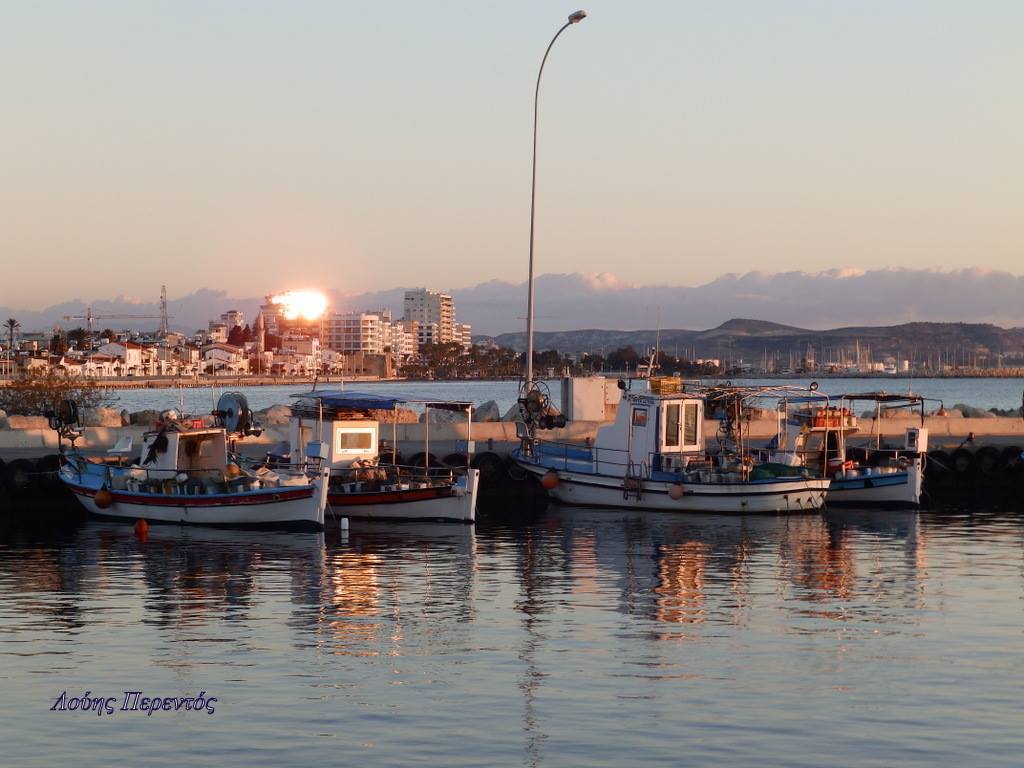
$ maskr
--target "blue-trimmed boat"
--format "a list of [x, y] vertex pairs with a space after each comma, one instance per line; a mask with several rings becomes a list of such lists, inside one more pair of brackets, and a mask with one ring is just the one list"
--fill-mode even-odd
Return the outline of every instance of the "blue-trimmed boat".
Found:
[[129, 465], [89, 456], [76, 449], [63, 454], [59, 477], [91, 514], [105, 518], [209, 526], [323, 529], [330, 469], [314, 463], [294, 469], [260, 467], [252, 470], [243, 469], [230, 457], [227, 430], [222, 426], [206, 426], [203, 420], [185, 421], [174, 411], [166, 411], [158, 427], [144, 435], [139, 460]]
[[[840, 395], [835, 406], [806, 397], [802, 406], [788, 415], [787, 423], [798, 430], [795, 435], [783, 439], [783, 449], [787, 442], [792, 448], [789, 454], [795, 464], [826, 474], [832, 480], [826, 500], [829, 506], [874, 507], [888, 508], [915, 507], [920, 505], [928, 446], [928, 430], [924, 426], [925, 405], [928, 399], [919, 395], [874, 391]], [[880, 427], [900, 412], [916, 415], [917, 423], [904, 426], [902, 439], [897, 446], [883, 443]], [[862, 432], [856, 409], [870, 403], [873, 412], [872, 429], [867, 435]]]
[[708, 450], [704, 433], [704, 410], [709, 397], [706, 391], [686, 392], [678, 378], [651, 379], [648, 391], [633, 392], [621, 381], [622, 392], [614, 423], [600, 427], [591, 445], [579, 446], [538, 439], [537, 428], [545, 418], [546, 407], [535, 405], [538, 398], [529, 392], [521, 401], [526, 419], [521, 426], [522, 445], [513, 455], [517, 465], [539, 478], [553, 499], [565, 504], [698, 513], [783, 513], [815, 511], [822, 507], [831, 481], [805, 468], [755, 461], [742, 429], [742, 407], [747, 398], [768, 396], [766, 390], [731, 392], [728, 400], [719, 400], [725, 409], [723, 424], [730, 425], [717, 436], [716, 450]]

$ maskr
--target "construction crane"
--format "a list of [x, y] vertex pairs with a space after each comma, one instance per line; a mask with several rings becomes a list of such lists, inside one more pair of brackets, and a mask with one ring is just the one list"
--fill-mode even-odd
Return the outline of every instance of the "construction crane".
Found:
[[67, 315], [63, 316], [63, 320], [86, 320], [86, 331], [91, 335], [93, 332], [93, 321], [98, 320], [127, 319], [151, 319], [160, 320], [162, 316], [158, 315], [122, 314], [93, 314], [90, 306], [86, 311], [86, 315]]
[[160, 320], [160, 333], [165, 336], [168, 331], [168, 320], [170, 316], [167, 312], [166, 286], [161, 286], [160, 315], [126, 314], [93, 314], [91, 307], [87, 307], [85, 315], [64, 315], [63, 320], [86, 320], [86, 329], [89, 336], [93, 335], [93, 321], [98, 320], [143, 319]]

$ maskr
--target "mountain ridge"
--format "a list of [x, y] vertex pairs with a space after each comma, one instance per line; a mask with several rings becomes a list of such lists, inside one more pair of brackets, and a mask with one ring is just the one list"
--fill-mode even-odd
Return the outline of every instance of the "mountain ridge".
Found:
[[[1024, 326], [1024, 277], [1005, 272], [973, 268], [946, 272], [924, 269], [895, 268], [871, 270], [830, 270], [814, 273], [799, 272], [727, 274], [698, 286], [634, 284], [607, 273], [543, 274], [536, 281], [536, 330], [606, 328], [639, 332], [659, 326], [672, 329], [702, 328], [725, 337], [739, 335], [751, 317], [776, 324], [773, 331], [782, 337], [812, 331], [816, 328], [878, 328], [920, 322], [947, 322], [951, 316], [966, 323], [989, 324], [1005, 329]], [[468, 287], [452, 289], [436, 284], [428, 287], [453, 295], [457, 321], [472, 324], [474, 333], [494, 336], [525, 327], [526, 284], [493, 279]], [[75, 327], [62, 316], [83, 314], [90, 303], [94, 314], [159, 314], [158, 285], [154, 287], [149, 301], [127, 298], [64, 301], [40, 310], [19, 310], [0, 306], [0, 318], [14, 317], [24, 330], [47, 330], [56, 325]], [[264, 297], [234, 297], [226, 290], [208, 287], [170, 298], [171, 326], [192, 333], [229, 309], [239, 309], [252, 319]], [[325, 276], [299, 274], [270, 292], [313, 287], [325, 292], [334, 311], [390, 309], [396, 318], [402, 311], [402, 298], [407, 286], [354, 294], [328, 285]], [[155, 329], [157, 320], [137, 322], [138, 329]]]
[[[815, 330], [783, 326], [787, 333], [780, 333], [780, 323], [737, 318], [705, 330], [675, 329], [643, 329], [639, 330], [595, 329], [534, 332], [535, 350], [557, 349], [561, 353], [607, 353], [619, 348], [630, 346], [641, 353], [653, 346], [659, 334], [662, 351], [675, 356], [761, 360], [765, 355], [794, 354], [804, 357], [808, 346], [813, 347], [816, 355], [847, 353], [861, 345], [866, 353], [870, 348], [876, 358], [883, 356], [922, 359], [934, 355], [1003, 355], [1010, 359], [1024, 358], [1024, 328], [1004, 328], [988, 323], [938, 322], [917, 322], [886, 326], [852, 326]], [[525, 331], [491, 336], [474, 336], [474, 341], [491, 342], [524, 352], [526, 344]]]

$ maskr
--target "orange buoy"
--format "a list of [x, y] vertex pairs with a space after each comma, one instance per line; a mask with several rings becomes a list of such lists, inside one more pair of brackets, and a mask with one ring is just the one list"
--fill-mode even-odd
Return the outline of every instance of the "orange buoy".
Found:
[[236, 464], [231, 462], [226, 465], [225, 470], [225, 475], [229, 478], [235, 478], [241, 475], [241, 468]]
[[547, 490], [552, 490], [558, 486], [559, 482], [559, 476], [554, 470], [550, 470], [542, 476], [541, 483], [542, 487]]
[[144, 519], [138, 519], [134, 526], [134, 531], [137, 537], [141, 538], [145, 538], [148, 533], [148, 522]]
[[103, 509], [110, 507], [114, 500], [111, 492], [107, 488], [102, 488], [94, 495], [94, 502], [98, 508]]
[[678, 500], [682, 498], [684, 494], [684, 489], [682, 485], [678, 483], [674, 483], [669, 487], [668, 492], [669, 497], [673, 500]]

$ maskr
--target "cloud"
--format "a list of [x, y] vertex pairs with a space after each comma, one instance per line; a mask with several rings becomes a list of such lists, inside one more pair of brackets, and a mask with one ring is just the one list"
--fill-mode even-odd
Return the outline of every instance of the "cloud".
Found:
[[[661, 328], [708, 329], [735, 317], [748, 317], [811, 329], [927, 321], [987, 322], [1006, 327], [1024, 326], [1024, 278], [1007, 272], [974, 267], [951, 271], [895, 267], [868, 271], [850, 267], [814, 272], [768, 272], [728, 273], [700, 286], [638, 285], [609, 273], [544, 274], [536, 279], [536, 326], [539, 331], [596, 328], [627, 330]], [[525, 327], [526, 285], [494, 280], [453, 291], [459, 321], [471, 323], [476, 335], [519, 331]], [[224, 290], [204, 289], [169, 301], [173, 327], [194, 332], [229, 308], [239, 309], [252, 319], [263, 297], [232, 297]], [[332, 308], [339, 311], [390, 308], [396, 317], [401, 314], [404, 286], [388, 290], [354, 295], [329, 290]], [[77, 300], [33, 312], [0, 308], [0, 317], [17, 317], [25, 330], [50, 328], [55, 323], [71, 326], [62, 315], [83, 314], [87, 304]], [[93, 311], [104, 314], [159, 314], [158, 303], [123, 299], [92, 302]], [[136, 321], [139, 328], [154, 328], [157, 321]], [[429, 286], [436, 290], [449, 290], [442, 286]]]

